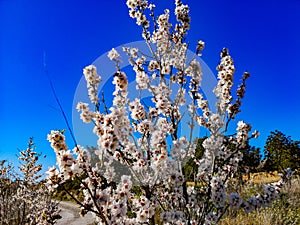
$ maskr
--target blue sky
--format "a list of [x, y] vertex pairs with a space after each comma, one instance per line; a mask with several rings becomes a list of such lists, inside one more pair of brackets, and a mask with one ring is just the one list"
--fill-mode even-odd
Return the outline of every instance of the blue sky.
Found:
[[[66, 127], [63, 119], [51, 91], [50, 86], [43, 70], [43, 55], [46, 51], [48, 69], [67, 116], [71, 121], [72, 113], [72, 103], [77, 85], [82, 75], [82, 68], [112, 48], [128, 42], [141, 40], [140, 29], [128, 15], [128, 11], [125, 1], [119, 0], [106, 1], [102, 0], [72, 1], [0, 0], [0, 116], [0, 159], [16, 160], [17, 148], [24, 149], [29, 138], [33, 135], [38, 151], [47, 155], [47, 159], [43, 159], [44, 168], [55, 164], [54, 154], [46, 139], [46, 135], [52, 129], [61, 129]], [[240, 75], [246, 70], [251, 74], [242, 108], [242, 112], [238, 119], [242, 119], [252, 124], [253, 128], [260, 131], [261, 137], [252, 144], [262, 148], [269, 132], [277, 129], [290, 136], [295, 140], [300, 140], [300, 121], [299, 117], [300, 107], [300, 65], [299, 61], [300, 43], [300, 0], [279, 1], [275, 0], [246, 0], [242, 1], [234, 0], [223, 1], [185, 0], [184, 3], [190, 4], [192, 21], [188, 39], [193, 47], [198, 39], [206, 41], [206, 48], [202, 58], [213, 71], [219, 61], [219, 51], [226, 46], [235, 60], [237, 84]], [[173, 0], [157, 1], [156, 5], [159, 12], [166, 8], [173, 10]], [[69, 147], [74, 146], [69, 138]]]

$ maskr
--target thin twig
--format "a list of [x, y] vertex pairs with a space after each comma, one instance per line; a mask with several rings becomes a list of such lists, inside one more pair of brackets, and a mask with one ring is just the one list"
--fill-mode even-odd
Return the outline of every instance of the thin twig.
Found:
[[70, 133], [76, 148], [78, 148], [77, 142], [75, 137], [68, 120], [64, 110], [61, 104], [55, 89], [49, 73], [48, 70], [46, 62], [46, 55], [44, 52], [44, 56], [43, 63], [44, 71], [48, 79], [52, 93], [55, 99], [57, 104], [58, 104], [60, 111], [62, 114], [68, 129]]

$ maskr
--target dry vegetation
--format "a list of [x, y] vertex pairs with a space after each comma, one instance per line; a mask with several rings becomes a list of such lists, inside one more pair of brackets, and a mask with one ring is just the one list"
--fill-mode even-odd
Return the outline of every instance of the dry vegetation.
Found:
[[[233, 211], [229, 210], [227, 214], [219, 223], [219, 225], [287, 225], [300, 225], [300, 179], [299, 175], [292, 180], [290, 185], [289, 185], [281, 191], [281, 195], [279, 199], [274, 202], [271, 207], [262, 209], [256, 210], [251, 213], [246, 214], [243, 210], [237, 211]], [[239, 190], [239, 192], [245, 199], [263, 190], [263, 185], [268, 183], [277, 182], [280, 178], [280, 177], [277, 171], [271, 173], [263, 172], [250, 174], [250, 180], [248, 180], [248, 176], [244, 175], [243, 178], [243, 182], [245, 182], [249, 185], [243, 185], [244, 189], [241, 189], [236, 179], [233, 179], [229, 188], [231, 188], [235, 190]], [[191, 182], [187, 184], [191, 186], [195, 184]]]
[[[271, 207], [253, 211], [252, 213], [247, 214], [243, 211], [233, 212], [235, 211], [229, 211], [227, 215], [220, 221], [219, 225], [233, 225], [231, 224], [240, 225], [300, 225], [300, 180], [299, 176], [293, 179], [290, 185], [289, 185], [281, 191], [281, 197], [273, 203]], [[242, 190], [242, 195], [246, 196], [249, 195], [255, 191], [259, 191], [262, 185], [262, 181], [271, 180], [276, 180], [276, 175], [266, 177], [262, 175], [260, 179], [255, 180], [251, 184], [249, 181], [249, 185], [246, 189]]]
[[[272, 173], [266, 172], [250, 173], [250, 178], [249, 180], [247, 175], [244, 175], [242, 176], [243, 182], [247, 182], [252, 184], [264, 184], [276, 182], [280, 180], [280, 177], [277, 171], [273, 172], [270, 172]], [[187, 182], [187, 185], [189, 186], [193, 186], [196, 184], [193, 182]], [[232, 181], [237, 181], [237, 179], [233, 178]]]
[[[276, 182], [280, 180], [280, 177], [277, 171], [273, 172], [270, 173], [268, 172], [250, 173], [250, 181], [254, 183], [255, 184], [271, 183]], [[248, 180], [248, 176], [247, 175], [243, 175], [243, 180], [246, 181]]]

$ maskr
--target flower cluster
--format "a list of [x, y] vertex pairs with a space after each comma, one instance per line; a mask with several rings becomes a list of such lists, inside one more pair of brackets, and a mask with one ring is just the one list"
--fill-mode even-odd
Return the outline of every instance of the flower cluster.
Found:
[[113, 61], [119, 60], [118, 59], [120, 56], [118, 52], [113, 48], [110, 52], [109, 50], [108, 57], [109, 59]]
[[154, 216], [155, 211], [153, 205], [153, 204], [147, 197], [143, 196], [142, 196], [138, 199], [133, 199], [133, 207], [136, 209], [137, 217], [136, 217], [138, 222], [141, 223], [149, 221], [149, 219], [153, 216]]
[[[148, 6], [148, 5], [147, 1], [143, 0], [127, 0], [126, 5], [127, 3], [128, 8], [130, 9], [129, 13], [130, 17], [135, 18], [138, 25], [141, 25], [145, 27], [145, 28], [149, 27], [149, 22], [143, 12]], [[151, 9], [153, 6], [152, 4]]]
[[83, 73], [87, 82], [88, 94], [88, 95], [90, 99], [93, 104], [97, 104], [99, 100], [98, 95], [98, 88], [99, 84], [101, 81], [101, 77], [98, 75], [96, 67], [93, 65], [91, 65], [84, 68]]
[[[136, 77], [137, 89], [147, 89], [149, 87], [150, 81], [148, 76], [142, 68], [141, 70], [141, 67], [137, 65], [136, 64], [133, 68], [136, 74]], [[154, 70], [155, 67], [157, 67], [157, 65], [151, 65], [149, 62], [149, 70]]]
[[233, 60], [229, 54], [228, 49], [224, 48], [221, 53], [221, 61], [217, 68], [218, 72], [218, 78], [219, 80], [218, 85], [215, 89], [214, 92], [219, 99], [217, 106], [217, 107], [220, 112], [225, 112], [228, 107], [228, 105], [232, 100], [231, 90], [233, 85], [233, 77], [235, 70], [234, 63], [233, 65]]
[[129, 106], [129, 108], [131, 112], [131, 118], [135, 120], [142, 120], [146, 118], [146, 112], [144, 108], [141, 104], [139, 99], [135, 99], [135, 101], [130, 103]]
[[248, 139], [248, 134], [251, 130], [251, 125], [249, 124], [244, 123], [243, 121], [239, 121], [238, 123], [236, 139], [237, 143], [240, 147], [244, 147]]
[[88, 152], [82, 147], [78, 145], [72, 150], [68, 150], [65, 141], [65, 137], [61, 131], [57, 131], [52, 130], [47, 139], [50, 142], [56, 153], [57, 164], [60, 170], [58, 171], [56, 167], [52, 167], [46, 172], [48, 180], [48, 184], [50, 189], [54, 188], [68, 179], [73, 178], [77, 175], [81, 174], [85, 170], [87, 169], [91, 158]]
[[85, 103], [79, 102], [77, 105], [76, 109], [79, 111], [77, 112], [81, 111], [80, 118], [80, 119], [86, 123], [90, 123], [93, 117], [93, 113], [91, 112], [87, 103]]
[[[64, 179], [68, 179], [73, 176], [73, 171], [74, 165], [72, 164], [77, 164], [70, 150], [67, 150], [67, 147], [65, 142], [65, 138], [60, 131], [56, 131], [52, 130], [50, 135], [48, 135], [47, 140], [49, 141], [56, 152], [56, 157], [57, 163], [60, 168], [63, 168], [63, 175]], [[55, 176], [56, 172], [52, 170], [55, 170], [52, 167], [51, 171], [53, 171], [48, 175]]]
[[188, 5], [184, 5], [180, 0], [176, 0], [175, 3], [176, 8], [175, 9], [175, 13], [177, 21], [181, 22], [180, 23], [180, 25], [177, 24], [176, 30], [177, 30], [181, 33], [185, 34], [188, 29], [189, 31], [190, 27], [190, 22], [189, 11], [189, 7]]
[[115, 96], [119, 94], [123, 96], [124, 97], [125, 97], [124, 95], [127, 91], [128, 82], [126, 74], [123, 72], [122, 72], [119, 71], [114, 74], [113, 84], [115, 84], [115, 92], [113, 93]]
[[222, 180], [220, 177], [213, 177], [210, 182], [211, 190], [211, 197], [213, 202], [217, 208], [222, 207], [224, 206], [226, 198], [226, 190]]
[[65, 136], [59, 131], [54, 131], [53, 129], [49, 135], [48, 133], [47, 140], [51, 143], [51, 147], [56, 151], [54, 152], [58, 152], [62, 150], [67, 150], [67, 147], [65, 141]]

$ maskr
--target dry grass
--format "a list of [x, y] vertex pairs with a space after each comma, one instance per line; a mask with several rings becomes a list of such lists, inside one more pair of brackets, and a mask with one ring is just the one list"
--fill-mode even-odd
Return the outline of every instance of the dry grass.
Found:
[[[298, 178], [293, 180], [291, 186], [285, 188], [281, 193], [281, 198], [275, 201], [273, 205], [269, 208], [265, 208], [255, 211], [251, 213], [247, 214], [243, 211], [233, 212], [235, 211], [229, 211], [227, 215], [220, 221], [219, 225], [233, 225], [231, 224], [240, 225], [299, 225], [300, 223], [300, 179]], [[245, 192], [252, 190], [249, 187]]]
[[[271, 207], [265, 208], [260, 209], [251, 213], [246, 214], [243, 210], [237, 211], [229, 211], [225, 216], [219, 223], [219, 225], [300, 225], [300, 177], [295, 177], [292, 181], [291, 185], [284, 188], [281, 192], [281, 198], [275, 201]], [[250, 180], [248, 180], [248, 176], [243, 176], [243, 180], [248, 183], [240, 189], [240, 195], [245, 199], [258, 193], [262, 191], [263, 184], [275, 182], [281, 179], [276, 171], [275, 172], [269, 173], [262, 172], [260, 173], [254, 173], [250, 174]], [[187, 186], [193, 186], [196, 184], [193, 182], [187, 182]], [[236, 181], [232, 179], [232, 184], [235, 186]], [[237, 190], [236, 188], [233, 189]]]
[[[280, 177], [277, 171], [270, 173], [265, 172], [253, 173], [250, 174], [250, 179], [251, 179], [253, 183], [257, 184], [268, 183], [276, 182], [280, 180]], [[247, 181], [248, 180], [248, 176], [244, 175], [243, 178], [243, 180]]]
[[[280, 180], [280, 177], [277, 171], [270, 173], [265, 172], [253, 173], [250, 174], [250, 179], [252, 183], [257, 184], [264, 184], [276, 182]], [[196, 184], [193, 182], [187, 182], [187, 186], [193, 186]], [[248, 176], [247, 175], [243, 175], [243, 181], [247, 181], [248, 180]], [[237, 179], [231, 179], [234, 181]]]

